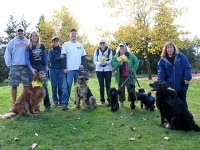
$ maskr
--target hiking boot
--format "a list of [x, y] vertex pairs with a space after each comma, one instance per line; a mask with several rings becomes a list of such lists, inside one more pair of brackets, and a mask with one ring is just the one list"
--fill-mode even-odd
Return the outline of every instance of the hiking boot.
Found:
[[54, 106], [57, 107], [58, 107], [58, 102], [54, 102]]
[[122, 102], [120, 102], [119, 106], [122, 107], [124, 107], [124, 103]]
[[66, 111], [67, 110], [67, 106], [62, 105], [64, 106], [62, 106], [62, 111]]

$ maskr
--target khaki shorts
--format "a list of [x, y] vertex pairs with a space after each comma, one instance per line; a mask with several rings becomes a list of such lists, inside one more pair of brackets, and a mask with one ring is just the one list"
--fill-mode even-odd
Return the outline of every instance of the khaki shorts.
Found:
[[28, 73], [29, 69], [28, 66], [22, 65], [14, 65], [16, 66], [12, 66], [11, 65], [10, 70], [8, 78], [8, 85], [14, 87], [20, 86], [19, 85], [20, 81], [22, 81], [23, 85], [24, 86], [28, 86], [29, 82], [29, 71]]

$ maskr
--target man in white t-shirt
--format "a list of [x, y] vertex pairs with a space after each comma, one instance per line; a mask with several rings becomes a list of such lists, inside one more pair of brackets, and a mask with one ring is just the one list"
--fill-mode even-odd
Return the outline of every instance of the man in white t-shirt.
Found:
[[62, 62], [63, 66], [64, 76], [63, 85], [62, 104], [62, 110], [66, 110], [68, 105], [69, 98], [71, 90], [72, 83], [74, 80], [74, 84], [76, 83], [78, 76], [78, 72], [80, 68], [82, 70], [84, 67], [85, 62], [86, 58], [85, 59], [86, 54], [85, 50], [82, 44], [76, 41], [78, 33], [77, 32], [75, 29], [71, 29], [70, 34], [70, 41], [66, 42], [62, 45], [61, 56], [61, 58], [65, 57], [67, 59], [63, 59], [64, 61]]

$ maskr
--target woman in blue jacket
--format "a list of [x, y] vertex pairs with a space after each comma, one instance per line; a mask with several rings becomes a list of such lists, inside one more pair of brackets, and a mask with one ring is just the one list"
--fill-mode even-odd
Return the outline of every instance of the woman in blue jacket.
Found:
[[159, 62], [158, 63], [158, 80], [164, 81], [172, 88], [176, 91], [179, 97], [184, 103], [187, 108], [188, 108], [188, 106], [186, 100], [186, 95], [188, 87], [189, 82], [192, 78], [192, 76], [191, 67], [187, 58], [183, 53], [179, 52], [179, 51], [173, 42], [169, 41], [164, 45], [161, 55], [161, 58]]
[[52, 40], [52, 48], [50, 49], [48, 54], [50, 63], [50, 75], [52, 90], [52, 96], [54, 103], [55, 106], [62, 105], [61, 101], [62, 95], [62, 91], [63, 77], [64, 73], [63, 72], [61, 58], [60, 59], [61, 52], [61, 48], [59, 44], [59, 38], [57, 37], [53, 37]]

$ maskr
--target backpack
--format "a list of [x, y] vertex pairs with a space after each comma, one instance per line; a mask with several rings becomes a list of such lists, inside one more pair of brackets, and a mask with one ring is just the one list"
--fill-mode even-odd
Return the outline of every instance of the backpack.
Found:
[[[110, 48], [108, 48], [108, 53], [107, 58], [109, 58], [110, 52]], [[97, 52], [97, 61], [98, 61], [99, 49], [98, 47]]]

